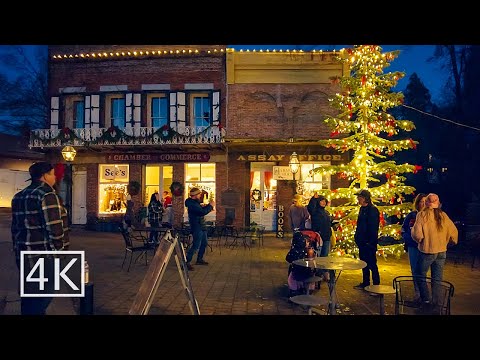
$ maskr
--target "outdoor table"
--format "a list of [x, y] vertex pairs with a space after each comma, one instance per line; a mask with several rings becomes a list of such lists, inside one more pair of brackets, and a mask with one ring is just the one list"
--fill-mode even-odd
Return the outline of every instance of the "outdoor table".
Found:
[[[367, 265], [365, 261], [351, 258], [329, 256], [327, 257], [318, 257], [311, 259], [300, 259], [293, 261], [293, 264], [300, 266], [316, 269], [320, 269], [329, 270], [330, 274], [329, 285], [329, 295], [330, 299], [329, 306], [329, 315], [336, 315], [335, 307], [336, 301], [336, 284], [340, 275], [343, 270], [357, 270], [362, 269]], [[336, 272], [338, 269], [338, 275]]]
[[318, 296], [310, 295], [299, 295], [288, 298], [290, 301], [296, 304], [306, 306], [308, 307], [308, 315], [312, 315], [312, 307], [318, 306], [325, 305], [325, 299], [322, 298]]
[[395, 289], [391, 286], [387, 285], [370, 285], [363, 288], [367, 291], [371, 293], [379, 295], [380, 315], [384, 315], [385, 313], [384, 298], [384, 294], [393, 294], [395, 293]]

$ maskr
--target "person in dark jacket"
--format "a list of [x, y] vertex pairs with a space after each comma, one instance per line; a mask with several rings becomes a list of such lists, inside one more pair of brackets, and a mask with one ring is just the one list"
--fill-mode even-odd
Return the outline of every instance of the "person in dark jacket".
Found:
[[[148, 207], [148, 220], [150, 227], [155, 228], [159, 228], [161, 222], [163, 211], [163, 207], [160, 201], [160, 197], [158, 191], [152, 194]], [[158, 243], [158, 231], [150, 231], [149, 242], [152, 243]]]
[[191, 264], [192, 259], [197, 250], [198, 250], [196, 265], [209, 265], [203, 258], [208, 243], [207, 232], [204, 216], [214, 210], [215, 203], [212, 199], [208, 205], [202, 204], [202, 201], [204, 194], [200, 189], [193, 187], [190, 191], [190, 197], [185, 202], [188, 212], [188, 216], [193, 242], [186, 255], [187, 267], [190, 271], [195, 270]]
[[427, 194], [419, 193], [416, 197], [413, 204], [414, 211], [410, 212], [405, 218], [401, 229], [402, 235], [404, 242], [404, 248], [408, 255], [412, 273], [413, 276], [415, 276], [415, 268], [419, 254], [418, 243], [412, 238], [411, 234], [411, 230], [415, 222], [418, 212], [424, 209], [427, 196]]
[[311, 222], [312, 230], [319, 233], [323, 242], [323, 245], [319, 256], [322, 257], [328, 256], [330, 249], [330, 241], [332, 233], [332, 220], [330, 215], [325, 209], [327, 203], [327, 199], [323, 195], [319, 195], [316, 191], [313, 196], [310, 200], [307, 209], [311, 217]]
[[370, 191], [366, 190], [361, 190], [357, 195], [357, 200], [361, 207], [360, 207], [354, 239], [359, 249], [359, 258], [367, 263], [366, 267], [362, 269], [363, 275], [363, 282], [353, 287], [359, 289], [364, 289], [365, 287], [370, 285], [370, 271], [372, 276], [373, 285], [380, 285], [380, 278], [377, 263], [376, 254], [378, 242], [378, 233], [380, 221], [379, 210], [372, 204]]

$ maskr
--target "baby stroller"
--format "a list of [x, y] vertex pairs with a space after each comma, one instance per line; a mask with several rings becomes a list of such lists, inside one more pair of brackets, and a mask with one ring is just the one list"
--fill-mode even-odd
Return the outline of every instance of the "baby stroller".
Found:
[[321, 247], [321, 239], [319, 234], [310, 230], [304, 230], [300, 231], [295, 231], [292, 238], [291, 247], [286, 256], [286, 261], [290, 264], [288, 270], [288, 277], [289, 297], [306, 293], [304, 281], [305, 280], [315, 275], [315, 269], [313, 269], [293, 264], [293, 261], [300, 259], [307, 258], [308, 256], [308, 248], [312, 248], [314, 253], [313, 256], [316, 256]]

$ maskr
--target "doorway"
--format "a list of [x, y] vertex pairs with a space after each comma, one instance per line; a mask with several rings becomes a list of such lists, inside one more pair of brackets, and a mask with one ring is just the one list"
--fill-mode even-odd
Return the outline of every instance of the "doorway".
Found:
[[73, 171], [72, 178], [72, 224], [79, 224], [84, 225], [87, 221], [86, 199], [87, 187], [87, 176], [86, 171]]
[[251, 163], [250, 172], [250, 223], [254, 223], [265, 226], [265, 230], [270, 231], [276, 231], [277, 201], [277, 181], [273, 179], [273, 167], [277, 163], [269, 162], [256, 162]]

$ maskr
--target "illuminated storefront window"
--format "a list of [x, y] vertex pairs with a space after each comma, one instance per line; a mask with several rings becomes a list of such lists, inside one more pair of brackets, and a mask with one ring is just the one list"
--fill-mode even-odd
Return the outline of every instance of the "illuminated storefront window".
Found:
[[[212, 199], [216, 200], [215, 175], [215, 163], [189, 163], [185, 165], [186, 182], [185, 187], [185, 193], [188, 198], [190, 188], [196, 187], [207, 192], [207, 194], [204, 199], [204, 203], [208, 204]], [[214, 221], [216, 217], [215, 211], [210, 213], [204, 218], [208, 221]], [[188, 216], [185, 208], [184, 221], [188, 221]]]
[[129, 165], [125, 164], [99, 164], [99, 214], [120, 214], [125, 213], [126, 207], [127, 186], [129, 181]]
[[146, 165], [145, 184], [145, 192], [144, 205], [147, 206], [150, 201], [151, 195], [156, 192], [160, 192], [160, 200], [162, 197], [163, 191], [168, 191], [170, 194], [170, 186], [173, 181], [173, 166], [169, 165]]
[[303, 197], [308, 201], [313, 195], [315, 191], [325, 189], [330, 189], [331, 179], [330, 174], [322, 174], [321, 172], [317, 172], [314, 174], [310, 173], [314, 169], [330, 165], [330, 162], [315, 162], [317, 163], [302, 162], [301, 165], [301, 171], [300, 169], [301, 176], [299, 181], [301, 181], [303, 186]]

